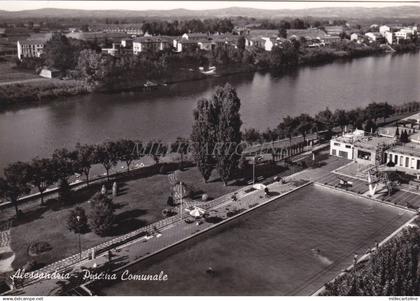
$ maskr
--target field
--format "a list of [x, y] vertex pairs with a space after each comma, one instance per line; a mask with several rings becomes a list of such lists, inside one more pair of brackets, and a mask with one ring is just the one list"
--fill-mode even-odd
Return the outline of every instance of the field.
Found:
[[4, 84], [8, 82], [32, 79], [41, 79], [40, 77], [32, 72], [19, 70], [14, 68], [15, 64], [14, 62], [7, 61], [4, 61], [0, 62], [0, 84]]
[[[355, 253], [362, 255], [410, 219], [414, 214], [407, 211], [390, 207], [373, 201], [357, 198], [317, 186], [308, 186], [246, 216], [175, 249], [165, 252], [143, 264], [136, 267], [133, 274], [154, 274], [162, 271], [168, 275], [168, 282], [140, 283], [136, 281], [124, 281], [102, 289], [100, 293], [108, 295], [308, 295], [313, 293], [325, 283], [351, 264]], [[212, 267], [214, 274], [206, 273], [207, 267]]]
[[[83, 207], [88, 213], [89, 207], [89, 201], [95, 192], [101, 189], [96, 186], [75, 196], [78, 202], [74, 205], [59, 205], [55, 199], [48, 201], [47, 206], [40, 206], [38, 202], [30, 209], [24, 208], [25, 218], [15, 223], [11, 233], [11, 247], [17, 255], [12, 267], [19, 268], [32, 258], [27, 253], [28, 246], [34, 242], [47, 242], [54, 248], [43, 256], [34, 258], [38, 263], [47, 264], [77, 253], [78, 249], [77, 235], [66, 228], [66, 219], [70, 211], [77, 206]], [[118, 236], [124, 234], [163, 218], [162, 210], [167, 207], [167, 199], [170, 193], [170, 187], [167, 175], [156, 175], [149, 177], [128, 181], [120, 184], [120, 194], [114, 199], [116, 220], [112, 234], [106, 237], [101, 237], [92, 232], [86, 233], [81, 236], [83, 250]], [[192, 168], [179, 174], [179, 179], [188, 184], [193, 184], [195, 192], [206, 192], [210, 197], [214, 198], [237, 189], [237, 186], [224, 186], [218, 180], [205, 184], [196, 168]], [[2, 218], [14, 215], [12, 207], [2, 212]]]

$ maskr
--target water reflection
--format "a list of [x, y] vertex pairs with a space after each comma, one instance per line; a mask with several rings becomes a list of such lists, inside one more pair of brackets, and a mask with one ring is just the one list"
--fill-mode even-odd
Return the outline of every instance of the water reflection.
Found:
[[57, 147], [72, 147], [76, 142], [87, 143], [96, 143], [104, 140], [124, 137], [148, 140], [153, 138], [167, 140], [172, 140], [179, 136], [188, 137], [191, 131], [192, 111], [198, 99], [210, 96], [214, 87], [229, 82], [235, 87], [242, 102], [241, 113], [245, 128], [254, 127], [260, 129], [277, 126], [284, 116], [305, 113], [314, 114], [328, 106], [332, 110], [338, 108], [347, 109], [363, 106], [373, 101], [387, 101], [394, 104], [410, 101], [420, 101], [420, 92], [418, 86], [420, 78], [420, 55], [411, 53], [402, 55], [388, 55], [336, 62], [320, 66], [308, 66], [295, 70], [289, 70], [278, 73], [270, 73], [240, 74], [223, 77], [212, 77], [206, 80], [178, 83], [149, 93], [129, 92], [106, 94], [94, 94], [62, 99], [53, 102], [28, 105], [8, 109], [0, 112], [0, 171], [7, 163], [18, 160], [27, 160], [36, 155], [47, 156]]

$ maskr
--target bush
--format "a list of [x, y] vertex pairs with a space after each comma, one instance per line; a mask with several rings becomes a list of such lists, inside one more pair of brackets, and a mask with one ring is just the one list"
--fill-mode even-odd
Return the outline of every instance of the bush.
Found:
[[67, 180], [60, 179], [58, 183], [58, 200], [66, 203], [71, 201], [71, 190], [70, 186], [67, 181]]
[[166, 164], [162, 164], [159, 169], [159, 173], [162, 174], [166, 174], [168, 169], [167, 168]]
[[95, 233], [101, 236], [108, 234], [111, 229], [113, 225], [114, 219], [114, 211], [112, 201], [105, 196], [99, 193], [95, 196], [93, 201], [91, 204], [91, 209], [89, 217], [89, 221], [90, 225]]
[[163, 208], [162, 214], [166, 219], [166, 217], [170, 217], [176, 215], [177, 215], [177, 214], [176, 210], [175, 210], [171, 208], [165, 208], [164, 210]]
[[174, 200], [172, 196], [168, 196], [167, 203], [168, 206], [175, 206]]
[[86, 233], [88, 230], [88, 220], [86, 215], [84, 209], [80, 207], [76, 207], [75, 209], [71, 211], [67, 219], [67, 228], [71, 231], [72, 231], [76, 233]]
[[52, 250], [52, 248], [50, 244], [47, 242], [42, 241], [38, 242], [34, 242], [29, 245], [28, 250], [28, 255], [33, 256], [39, 255], [39, 254], [47, 252], [51, 250]]

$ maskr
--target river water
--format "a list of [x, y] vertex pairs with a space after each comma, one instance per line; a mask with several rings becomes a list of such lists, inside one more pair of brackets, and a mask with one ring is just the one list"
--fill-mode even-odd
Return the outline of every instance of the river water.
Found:
[[62, 99], [44, 104], [26, 106], [0, 112], [0, 172], [8, 163], [19, 160], [29, 160], [35, 156], [48, 156], [56, 148], [74, 146], [77, 142], [86, 143], [98, 143], [106, 139], [133, 138], [145, 140], [158, 139], [173, 141], [178, 136], [188, 137], [191, 131], [192, 111], [198, 99], [209, 96], [215, 86], [229, 82], [235, 87], [242, 102], [241, 112], [244, 123], [243, 128], [254, 127], [260, 129], [274, 127], [287, 115], [297, 115], [303, 112], [313, 114], [327, 106], [331, 109], [341, 108], [348, 109], [360, 106], [364, 106], [373, 101], [379, 102], [386, 101], [393, 104], [398, 104], [410, 101], [420, 101], [420, 56], [417, 52], [398, 55], [389, 55], [363, 58], [317, 66], [309, 66], [281, 74], [264, 73], [242, 74], [176, 84], [151, 92], [128, 92], [112, 94], [93, 94]]

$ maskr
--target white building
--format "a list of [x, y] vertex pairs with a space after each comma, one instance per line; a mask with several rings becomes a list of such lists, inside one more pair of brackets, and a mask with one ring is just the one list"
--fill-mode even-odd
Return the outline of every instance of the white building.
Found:
[[384, 35], [385, 39], [388, 44], [393, 44], [395, 41], [395, 37], [394, 33], [393, 33], [389, 31], [384, 33], [386, 34]]
[[158, 36], [159, 37], [152, 36], [148, 36], [150, 37], [143, 37], [137, 38], [133, 40], [133, 53], [136, 54], [146, 51], [150, 51], [154, 52], [156, 51], [160, 51], [171, 48], [173, 42], [171, 38]]
[[26, 40], [24, 41], [17, 41], [17, 55], [19, 60], [21, 60], [24, 58], [38, 58], [42, 55], [44, 47], [46, 42], [42, 40]]
[[379, 27], [379, 33], [384, 37], [385, 37], [385, 33], [388, 32], [392, 31], [391, 30], [390, 27], [386, 25], [383, 25]]

